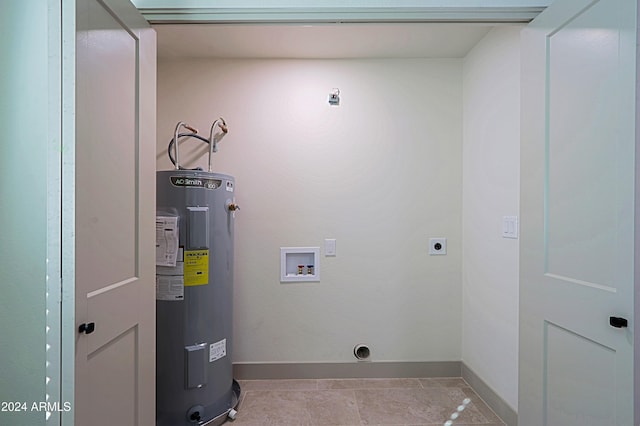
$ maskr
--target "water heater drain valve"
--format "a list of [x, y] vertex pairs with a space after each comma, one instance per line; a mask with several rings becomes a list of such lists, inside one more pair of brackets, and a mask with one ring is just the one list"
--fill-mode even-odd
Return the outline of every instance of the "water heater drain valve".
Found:
[[187, 413], [187, 420], [191, 423], [196, 423], [194, 424], [200, 423], [204, 415], [204, 407], [201, 405], [197, 405], [190, 408]]

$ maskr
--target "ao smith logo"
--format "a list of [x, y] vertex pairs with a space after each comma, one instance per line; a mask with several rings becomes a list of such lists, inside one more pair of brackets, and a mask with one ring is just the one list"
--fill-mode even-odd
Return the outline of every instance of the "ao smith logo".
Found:
[[171, 183], [175, 186], [184, 187], [198, 187], [208, 189], [215, 189], [221, 186], [221, 180], [201, 178], [191, 178], [180, 176], [171, 176], [170, 179]]

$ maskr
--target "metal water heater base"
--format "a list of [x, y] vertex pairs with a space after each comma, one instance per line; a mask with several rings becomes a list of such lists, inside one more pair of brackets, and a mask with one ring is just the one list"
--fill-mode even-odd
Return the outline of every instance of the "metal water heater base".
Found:
[[218, 416], [213, 418], [209, 420], [198, 424], [198, 426], [220, 426], [228, 420], [234, 420], [237, 413], [236, 410], [240, 397], [241, 393], [241, 389], [239, 384], [234, 378], [232, 388], [233, 392], [232, 399], [231, 408]]

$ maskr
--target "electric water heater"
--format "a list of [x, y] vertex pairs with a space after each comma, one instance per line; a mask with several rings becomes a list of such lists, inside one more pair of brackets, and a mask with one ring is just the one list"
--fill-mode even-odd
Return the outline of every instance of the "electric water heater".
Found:
[[[235, 416], [240, 390], [232, 375], [232, 310], [235, 212], [238, 208], [234, 201], [235, 183], [233, 176], [198, 170], [185, 170], [176, 162], [176, 170], [157, 171], [156, 264], [156, 305], [157, 309], [156, 354], [156, 426], [218, 425]], [[176, 127], [175, 152], [177, 157], [177, 142], [180, 137], [194, 134], [178, 134]]]

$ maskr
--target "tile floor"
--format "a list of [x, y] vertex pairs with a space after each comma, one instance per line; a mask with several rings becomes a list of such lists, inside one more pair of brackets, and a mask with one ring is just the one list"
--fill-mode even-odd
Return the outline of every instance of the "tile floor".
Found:
[[504, 426], [503, 422], [478, 396], [462, 378], [410, 378], [406, 379], [332, 379], [310, 380], [256, 380], [240, 381], [242, 392], [236, 419], [228, 426], [294, 426], [318, 425], [333, 426], [377, 425], [392, 426], [443, 426], [467, 397], [471, 401], [452, 424], [456, 426]]

